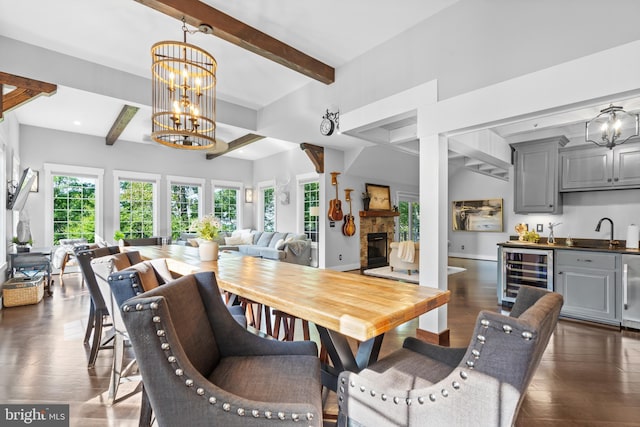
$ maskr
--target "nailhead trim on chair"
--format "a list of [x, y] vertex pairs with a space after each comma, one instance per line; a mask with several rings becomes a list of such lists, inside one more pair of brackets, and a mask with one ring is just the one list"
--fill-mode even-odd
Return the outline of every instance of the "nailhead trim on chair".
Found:
[[[131, 286], [133, 289], [136, 296], [144, 292], [140, 290], [140, 287], [137, 281], [137, 277], [138, 277], [136, 273], [130, 273], [128, 277], [134, 280], [131, 280]], [[125, 276], [121, 274], [119, 275], [118, 276], [118, 280], [122, 280]], [[110, 275], [108, 278], [109, 281], [113, 280], [113, 279]]]
[[[152, 317], [152, 321], [156, 328], [156, 334], [161, 341], [160, 348], [167, 353], [170, 349], [170, 344], [161, 340], [167, 335], [161, 324], [162, 322], [161, 318], [157, 313]], [[185, 372], [179, 366], [177, 357], [171, 354], [167, 354], [167, 362], [175, 367], [175, 375], [182, 377]], [[195, 389], [197, 395], [204, 396], [206, 392], [204, 388], [200, 387], [195, 388], [195, 383], [192, 379], [185, 379], [185, 386]], [[154, 311], [158, 309], [158, 304], [153, 302], [147, 307], [139, 302], [135, 307], [135, 311], [141, 311], [146, 309], [150, 309]], [[243, 407], [238, 407], [235, 412], [239, 416], [245, 416], [246, 411]], [[288, 415], [280, 410], [277, 414], [277, 418], [281, 420], [286, 420]], [[232, 407], [230, 403], [225, 402], [222, 406], [223, 410], [227, 412], [231, 411]], [[312, 421], [315, 416], [311, 411], [303, 415], [308, 421]], [[255, 418], [260, 418], [260, 411], [256, 409], [252, 409], [250, 414]], [[300, 421], [301, 414], [291, 413], [291, 419], [296, 422]], [[210, 396], [207, 401], [214, 406], [217, 402], [216, 396]], [[270, 411], [264, 411], [265, 418], [272, 419], [274, 414]], [[128, 312], [133, 308], [129, 305], [125, 304], [122, 308], [123, 311]]]
[[[339, 404], [341, 408], [344, 398], [346, 379], [343, 376], [339, 390], [339, 394], [338, 398]], [[533, 333], [525, 330], [521, 335], [524, 340], [531, 340], [533, 337]], [[476, 360], [480, 359], [481, 351], [474, 348], [471, 352], [472, 357]], [[481, 346], [486, 343], [486, 336], [479, 334], [475, 337]], [[504, 334], [511, 334], [513, 328], [509, 325], [504, 324], [502, 327]], [[490, 322], [488, 319], [481, 319], [480, 323], [484, 329], [488, 329]], [[469, 369], [473, 370], [475, 366], [475, 360], [467, 360], [466, 364]], [[468, 373], [462, 369], [459, 374], [462, 380], [468, 380]], [[461, 385], [458, 381], [453, 381], [451, 385], [454, 390], [459, 390]], [[446, 388], [442, 388], [440, 394], [445, 398], [449, 396], [449, 392]], [[437, 398], [435, 393], [431, 393], [428, 397], [431, 402], [436, 402]], [[418, 403], [422, 405], [426, 400], [424, 396], [417, 396]], [[399, 404], [402, 398], [395, 396], [392, 399], [395, 404]], [[411, 406], [412, 398], [407, 398], [403, 400], [407, 406]], [[352, 378], [349, 382], [351, 389], [356, 387], [356, 382]], [[383, 393], [380, 395], [382, 401], [387, 401], [387, 395]], [[362, 385], [358, 388], [363, 394], [366, 390], [366, 387]], [[373, 389], [370, 392], [371, 397], [375, 397], [376, 393]]]

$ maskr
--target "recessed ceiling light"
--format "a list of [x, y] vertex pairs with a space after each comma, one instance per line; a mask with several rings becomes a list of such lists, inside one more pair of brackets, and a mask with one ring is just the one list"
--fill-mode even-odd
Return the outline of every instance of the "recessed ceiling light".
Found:
[[83, 125], [82, 124], [82, 122], [78, 120], [74, 120], [76, 121], [73, 121], [73, 124], [77, 126]]

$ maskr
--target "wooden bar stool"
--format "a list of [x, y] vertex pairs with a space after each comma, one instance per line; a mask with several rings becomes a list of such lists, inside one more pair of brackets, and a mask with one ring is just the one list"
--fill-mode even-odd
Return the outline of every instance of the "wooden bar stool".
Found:
[[[283, 341], [294, 341], [295, 325], [295, 321], [299, 318], [279, 310], [274, 310], [274, 323], [272, 336], [277, 339], [279, 339], [281, 322], [282, 323], [284, 332]], [[302, 319], [302, 323], [304, 340], [310, 340], [309, 325], [307, 320]]]
[[[282, 322], [284, 334], [283, 341], [294, 341], [295, 329], [295, 321], [299, 318], [279, 310], [274, 310], [274, 319], [273, 332], [272, 336], [276, 339], [279, 338], [281, 322]], [[309, 324], [307, 320], [301, 319], [303, 331], [303, 336], [304, 340], [310, 340]], [[328, 354], [325, 347], [321, 343], [319, 357], [322, 362], [328, 364], [329, 360]], [[268, 309], [265, 305], [265, 310]]]
[[245, 314], [247, 318], [247, 325], [253, 327], [258, 330], [260, 330], [262, 322], [262, 315], [263, 309], [265, 316], [266, 334], [272, 336], [271, 312], [269, 307], [257, 302], [241, 297], [239, 299], [241, 305], [245, 311]]

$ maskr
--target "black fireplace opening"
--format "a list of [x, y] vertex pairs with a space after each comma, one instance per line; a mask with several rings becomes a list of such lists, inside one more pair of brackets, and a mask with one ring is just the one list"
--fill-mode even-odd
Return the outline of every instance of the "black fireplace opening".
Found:
[[386, 266], [388, 265], [388, 259], [387, 252], [388, 248], [387, 239], [387, 233], [367, 233], [367, 268], [372, 268]]

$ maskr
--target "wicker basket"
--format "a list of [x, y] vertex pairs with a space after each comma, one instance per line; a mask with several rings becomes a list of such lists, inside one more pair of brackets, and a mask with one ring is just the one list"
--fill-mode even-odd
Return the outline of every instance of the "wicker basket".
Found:
[[4, 307], [12, 307], [39, 303], [43, 299], [44, 293], [44, 283], [42, 275], [31, 278], [13, 278], [9, 280], [2, 285], [3, 303]]

